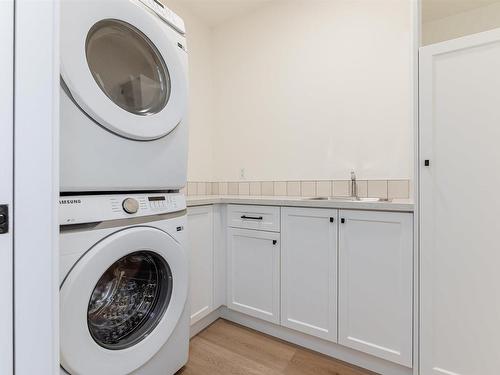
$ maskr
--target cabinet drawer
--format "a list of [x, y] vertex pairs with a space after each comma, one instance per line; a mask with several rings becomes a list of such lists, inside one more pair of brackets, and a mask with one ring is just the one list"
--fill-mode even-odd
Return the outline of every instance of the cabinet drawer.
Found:
[[273, 206], [234, 205], [228, 205], [228, 226], [239, 228], [261, 230], [279, 232], [280, 230], [280, 208]]

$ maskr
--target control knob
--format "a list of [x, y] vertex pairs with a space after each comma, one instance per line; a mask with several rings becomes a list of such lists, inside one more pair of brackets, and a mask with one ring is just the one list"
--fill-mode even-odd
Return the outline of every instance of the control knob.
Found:
[[129, 214], [136, 214], [139, 208], [139, 204], [137, 200], [133, 198], [127, 198], [123, 200], [122, 205], [123, 208], [125, 212]]

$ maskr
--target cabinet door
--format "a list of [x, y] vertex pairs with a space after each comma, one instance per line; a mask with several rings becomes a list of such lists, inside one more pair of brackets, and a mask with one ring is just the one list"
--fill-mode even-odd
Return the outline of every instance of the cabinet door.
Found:
[[280, 279], [280, 251], [279, 234], [268, 232], [244, 229], [228, 228], [228, 308], [265, 320], [275, 323], [279, 323], [279, 311], [280, 305], [279, 301]]
[[340, 212], [339, 247], [339, 343], [366, 353], [410, 367], [412, 363], [412, 345], [413, 255], [412, 214], [406, 213], [373, 212], [367, 211], [344, 211]]
[[337, 336], [337, 210], [327, 209], [301, 208], [282, 208], [282, 298], [281, 325], [328, 340], [336, 342]]
[[[500, 31], [498, 29], [422, 48], [420, 55], [421, 118], [420, 127], [421, 165], [420, 256], [420, 374], [425, 375], [500, 375], [500, 246], [499, 242], [500, 224], [500, 203], [498, 187], [500, 183], [500, 107], [499, 103], [500, 83]], [[429, 166], [424, 165], [426, 159], [430, 160]]]
[[190, 293], [191, 325], [210, 313], [213, 309], [214, 287], [213, 288], [214, 272], [213, 231], [213, 206], [201, 206], [199, 207], [193, 207], [188, 209], [188, 223], [190, 272]]

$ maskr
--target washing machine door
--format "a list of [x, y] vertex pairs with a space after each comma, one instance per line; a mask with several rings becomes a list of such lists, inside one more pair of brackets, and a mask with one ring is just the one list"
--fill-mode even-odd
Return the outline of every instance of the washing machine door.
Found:
[[114, 233], [96, 244], [78, 261], [63, 282], [60, 291], [60, 357], [61, 365], [69, 374], [96, 374], [119, 375], [128, 374], [145, 364], [166, 342], [177, 325], [186, 304], [188, 285], [188, 261], [184, 250], [172, 237], [159, 229], [148, 227], [134, 227]]
[[127, 138], [139, 140], [153, 140], [163, 137], [175, 128], [181, 121], [186, 112], [187, 104], [187, 76], [186, 72], [187, 58], [186, 53], [179, 41], [180, 35], [168, 26], [142, 4], [133, 0], [112, 1], [106, 0], [91, 2], [79, 0], [61, 1], [61, 76], [72, 97], [79, 107], [99, 124], [116, 134]]

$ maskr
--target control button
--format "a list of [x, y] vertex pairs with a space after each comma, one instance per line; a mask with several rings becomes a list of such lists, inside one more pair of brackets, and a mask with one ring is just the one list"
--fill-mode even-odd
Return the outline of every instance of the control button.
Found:
[[122, 205], [123, 209], [126, 213], [131, 214], [137, 213], [137, 212], [139, 208], [139, 204], [137, 200], [133, 198], [125, 198], [127, 199], [123, 200]]

